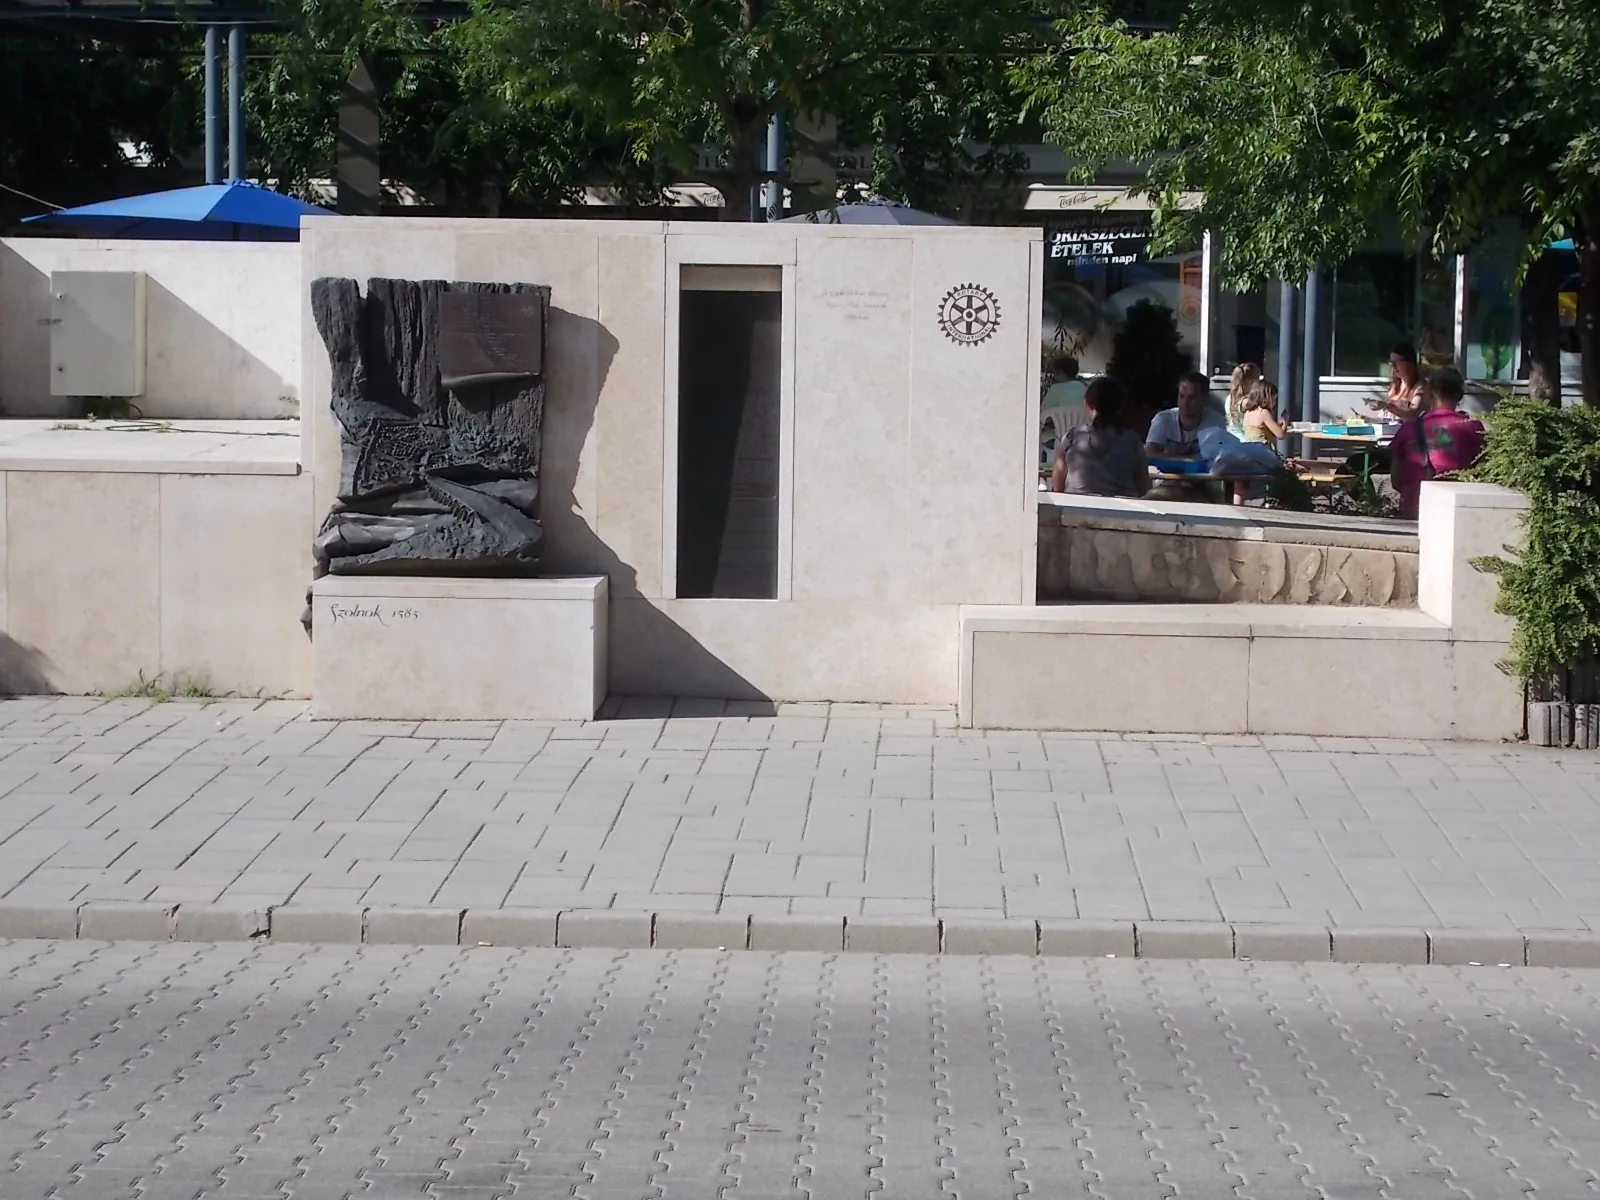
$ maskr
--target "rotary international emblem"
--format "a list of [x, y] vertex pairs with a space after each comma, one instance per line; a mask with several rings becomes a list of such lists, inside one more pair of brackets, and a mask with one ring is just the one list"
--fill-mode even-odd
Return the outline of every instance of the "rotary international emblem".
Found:
[[952, 287], [941, 300], [938, 321], [940, 329], [949, 340], [962, 346], [976, 346], [988, 340], [998, 330], [1001, 314], [998, 298], [986, 287], [971, 283]]

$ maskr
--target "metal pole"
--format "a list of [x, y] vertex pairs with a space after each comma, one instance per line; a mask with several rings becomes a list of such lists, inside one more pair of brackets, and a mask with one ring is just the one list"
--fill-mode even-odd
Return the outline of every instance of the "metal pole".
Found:
[[1317, 342], [1319, 329], [1322, 292], [1322, 274], [1319, 266], [1308, 271], [1305, 287], [1301, 370], [1302, 390], [1300, 401], [1300, 414], [1303, 421], [1315, 423], [1320, 419], [1320, 405]]
[[[749, 222], [761, 222], [764, 218], [764, 210], [762, 206], [763, 196], [763, 186], [758, 182], [751, 185], [749, 192]], [[754, 166], [758, 172], [765, 170], [766, 154], [765, 145], [757, 148], [754, 160]]]
[[343, 86], [339, 111], [336, 165], [338, 212], [345, 214], [374, 216], [381, 214], [381, 181], [380, 162], [381, 116], [376, 90], [366, 63], [358, 60]]
[[245, 144], [243, 99], [245, 48], [245, 34], [242, 26], [235, 25], [228, 30], [228, 177], [230, 181], [243, 180], [245, 172]]
[[770, 176], [765, 186], [764, 208], [766, 221], [779, 221], [783, 217], [784, 195], [782, 175], [784, 160], [784, 118], [780, 112], [771, 117], [767, 133], [766, 158], [766, 169]]
[[1452, 330], [1453, 364], [1465, 371], [1467, 364], [1467, 305], [1470, 289], [1469, 262], [1467, 254], [1458, 254], [1454, 262], [1454, 288], [1452, 320]]
[[[1297, 309], [1296, 286], [1287, 279], [1279, 279], [1280, 299], [1278, 318], [1279, 326], [1277, 353], [1278, 357], [1277, 381], [1280, 391], [1280, 413], [1285, 416], [1299, 411], [1295, 397], [1295, 325]], [[1306, 451], [1303, 438], [1300, 450], [1303, 456]]]
[[220, 29], [215, 25], [206, 27], [204, 43], [204, 101], [205, 177], [207, 183], [217, 183], [221, 180], [222, 161], [220, 141], [220, 68], [221, 48]]

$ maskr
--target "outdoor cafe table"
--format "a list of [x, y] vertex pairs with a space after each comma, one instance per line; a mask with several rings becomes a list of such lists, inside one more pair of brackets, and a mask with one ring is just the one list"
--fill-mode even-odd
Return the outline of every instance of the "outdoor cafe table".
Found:
[[1390, 440], [1388, 436], [1376, 431], [1370, 434], [1330, 433], [1324, 431], [1321, 426], [1305, 427], [1294, 426], [1290, 430], [1290, 435], [1317, 441], [1328, 441], [1373, 444]]
[[[1238, 473], [1191, 473], [1187, 474], [1164, 472], [1152, 467], [1150, 471], [1151, 483], [1198, 484], [1230, 485], [1235, 482], [1262, 482], [1271, 476], [1262, 472]], [[1049, 490], [1050, 473], [1045, 471], [1040, 471], [1040, 490]], [[1225, 486], [1219, 498], [1225, 502], [1230, 494]]]
[[[1228, 503], [1231, 498], [1233, 484], [1243, 482], [1260, 483], [1270, 478], [1270, 474], [1259, 471], [1242, 472], [1211, 472], [1189, 473], [1167, 472], [1152, 466], [1149, 471], [1152, 484], [1167, 483], [1182, 485], [1202, 485], [1196, 488], [1214, 502]], [[1215, 489], [1208, 485], [1222, 485]]]
[[1348, 445], [1352, 450], [1364, 446], [1381, 446], [1392, 440], [1392, 435], [1385, 435], [1375, 425], [1371, 434], [1327, 433], [1322, 425], [1297, 422], [1289, 427], [1290, 436], [1299, 438], [1302, 459], [1314, 459], [1313, 443], [1331, 443]]
[[[1164, 472], [1152, 467], [1149, 474], [1153, 483], [1223, 485], [1218, 489], [1205, 488], [1199, 489], [1215, 502], [1227, 503], [1231, 499], [1232, 483], [1259, 483], [1271, 478], [1270, 474], [1259, 472], [1240, 473], [1232, 472], [1180, 473]], [[1310, 488], [1331, 488], [1350, 482], [1355, 476], [1337, 469], [1297, 472], [1296, 477]]]

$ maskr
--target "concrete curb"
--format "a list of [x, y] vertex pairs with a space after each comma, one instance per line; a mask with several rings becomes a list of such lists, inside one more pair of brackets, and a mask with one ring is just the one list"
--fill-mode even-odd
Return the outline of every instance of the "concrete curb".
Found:
[[1600, 932], [1369, 928], [1156, 921], [986, 920], [959, 918], [842, 918], [715, 915], [597, 910], [386, 908], [180, 904], [91, 901], [77, 905], [0, 905], [0, 938], [222, 942], [273, 940], [292, 943], [668, 949], [999, 955], [1462, 966], [1600, 969]]

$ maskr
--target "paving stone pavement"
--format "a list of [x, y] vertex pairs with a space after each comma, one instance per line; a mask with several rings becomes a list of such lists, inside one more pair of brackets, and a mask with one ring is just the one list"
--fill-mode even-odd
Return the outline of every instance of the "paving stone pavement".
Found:
[[1600, 972], [851, 955], [60, 942], [0, 940], [0, 1194], [10, 1199], [329, 1200], [357, 1197], [475, 1200], [570, 1195], [596, 1200], [810, 1200], [1047, 1197], [1427, 1198], [1593, 1195], [1600, 1177]]
[[103, 900], [351, 911], [399, 907], [481, 911], [499, 907], [775, 917], [996, 919], [1261, 923], [1313, 928], [1600, 932], [1600, 755], [1501, 745], [1433, 745], [1301, 738], [1123, 737], [957, 730], [950, 712], [858, 705], [755, 706], [699, 701], [616, 701], [609, 719], [580, 723], [314, 723], [299, 702], [230, 700], [209, 704], [43, 697], [0, 702], [0, 905], [41, 908]]

